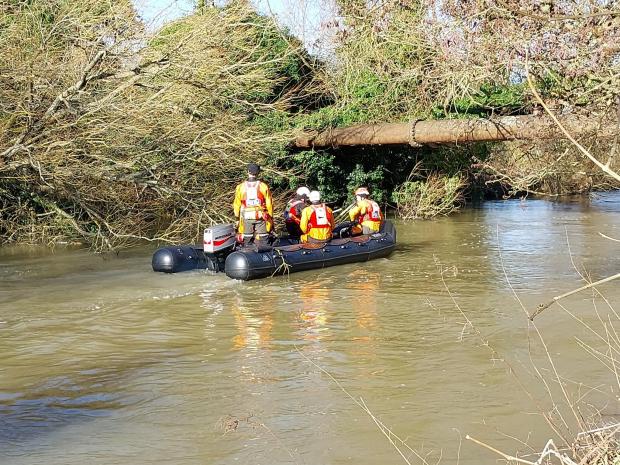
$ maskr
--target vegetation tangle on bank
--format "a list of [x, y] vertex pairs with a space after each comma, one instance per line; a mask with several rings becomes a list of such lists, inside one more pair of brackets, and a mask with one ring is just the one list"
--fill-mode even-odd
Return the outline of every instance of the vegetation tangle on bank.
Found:
[[[337, 13], [324, 29], [327, 53], [311, 57], [302, 43], [270, 18], [260, 15], [244, 0], [233, 0], [220, 7], [201, 6], [192, 14], [151, 32], [145, 28], [130, 0], [4, 0], [0, 10], [0, 243], [78, 241], [99, 251], [118, 249], [141, 241], [188, 242], [196, 240], [207, 225], [230, 221], [232, 195], [248, 161], [260, 162], [280, 209], [293, 189], [304, 183], [320, 190], [328, 201], [339, 204], [350, 203], [355, 186], [368, 185], [376, 201], [393, 207], [405, 220], [449, 214], [473, 196], [555, 195], [618, 187], [619, 159], [618, 138], [489, 143], [449, 146], [372, 146], [303, 150], [293, 148], [291, 142], [301, 132], [359, 124], [536, 114], [584, 116], [592, 120], [617, 123], [620, 116], [620, 17], [616, 1], [584, 0], [577, 2], [490, 0], [484, 2], [401, 0], [377, 2], [334, 0]], [[549, 443], [540, 461], [500, 454], [509, 461], [538, 465], [551, 456], [567, 465], [618, 463], [617, 426], [609, 427], [589, 424], [566, 393], [561, 392], [567, 408], [547, 414], [554, 433], [563, 439], [572, 459]], [[601, 329], [591, 329], [605, 346], [588, 349], [616, 376], [620, 339], [609, 320], [601, 319]], [[405, 444], [383, 425], [376, 423], [393, 444]], [[554, 383], [562, 391], [565, 383], [549, 361]], [[580, 427], [576, 435], [560, 425]], [[615, 308], [607, 302], [609, 313], [618, 318]]]
[[[80, 241], [97, 250], [116, 249], [144, 239], [171, 242], [195, 240], [206, 225], [231, 220], [230, 197], [247, 161], [261, 162], [278, 204], [298, 185], [307, 184], [322, 191], [328, 201], [342, 204], [351, 200], [354, 187], [368, 184], [376, 200], [394, 208], [404, 218], [426, 218], [450, 213], [471, 196], [528, 194], [557, 195], [618, 186], [568, 141], [515, 142], [425, 147], [367, 147], [296, 150], [289, 143], [302, 131], [363, 123], [398, 122], [432, 118], [467, 118], [542, 112], [542, 104], [557, 114], [581, 114], [604, 122], [616, 117], [618, 101], [618, 52], [619, 16], [593, 0], [565, 5], [531, 3], [531, 15], [519, 1], [492, 1], [484, 6], [455, 0], [441, 3], [391, 0], [375, 5], [346, 0], [335, 1], [337, 14], [323, 29], [328, 52], [311, 57], [301, 42], [268, 17], [259, 15], [246, 1], [231, 1], [220, 7], [199, 6], [195, 13], [150, 32], [142, 24], [130, 0], [107, 2], [91, 0], [11, 0], [0, 5], [0, 43], [4, 52], [0, 67], [0, 229], [1, 242], [35, 242]], [[607, 166], [617, 170], [616, 140], [582, 139], [583, 146]]]

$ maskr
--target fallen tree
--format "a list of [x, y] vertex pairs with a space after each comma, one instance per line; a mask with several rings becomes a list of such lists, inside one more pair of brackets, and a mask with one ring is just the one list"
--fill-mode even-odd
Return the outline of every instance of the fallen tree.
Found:
[[[419, 120], [403, 123], [366, 124], [316, 131], [307, 131], [298, 135], [292, 145], [297, 148], [323, 148], [345, 146], [372, 145], [407, 145], [420, 146], [426, 144], [457, 144], [469, 142], [488, 142], [492, 141], [561, 139], [566, 137], [551, 118], [529, 115], [521, 116], [505, 116], [492, 119], [467, 119]], [[564, 127], [574, 136], [595, 135], [600, 138], [615, 137], [618, 133], [618, 123], [604, 123], [590, 118], [579, 116], [564, 116], [559, 119]]]

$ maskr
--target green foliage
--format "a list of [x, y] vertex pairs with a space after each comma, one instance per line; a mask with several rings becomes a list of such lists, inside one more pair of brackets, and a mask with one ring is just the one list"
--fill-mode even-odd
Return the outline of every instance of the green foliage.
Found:
[[459, 209], [463, 199], [462, 192], [465, 186], [465, 182], [461, 176], [455, 176], [449, 177], [432, 174], [424, 180], [412, 181], [408, 180], [396, 188], [392, 195], [392, 200], [396, 203], [399, 216], [404, 219], [425, 219], [443, 215], [447, 215]]
[[305, 151], [283, 156], [278, 159], [278, 166], [288, 170], [302, 173], [302, 175], [288, 180], [288, 188], [291, 189], [303, 184], [321, 191], [330, 202], [343, 203], [350, 203], [353, 199], [353, 193], [356, 188], [363, 185], [370, 188], [373, 199], [383, 203], [389, 201], [391, 192], [395, 186], [403, 182], [407, 175], [415, 165], [420, 155], [419, 151], [410, 148], [370, 147], [356, 147], [354, 148], [342, 148], [337, 150]]
[[346, 126], [361, 123], [380, 120], [382, 111], [378, 102], [385, 98], [387, 83], [383, 81], [376, 75], [369, 71], [363, 71], [353, 77], [347, 84], [346, 104], [343, 104], [343, 95], [339, 96], [338, 103], [321, 108], [314, 112], [306, 115], [299, 115], [297, 122], [298, 127], [320, 129], [331, 127]]
[[321, 128], [372, 122], [381, 122], [407, 119], [429, 115], [429, 107], [419, 97], [418, 87], [428, 65], [432, 60], [434, 53], [432, 49], [425, 46], [424, 34], [411, 26], [419, 23], [421, 9], [417, 3], [411, 8], [394, 10], [390, 14], [389, 20], [380, 12], [381, 8], [367, 9], [363, 2], [339, 1], [347, 29], [336, 50], [338, 64], [330, 70], [326, 83], [335, 98], [332, 104], [304, 117], [298, 118], [297, 127]]
[[500, 85], [486, 83], [481, 85], [477, 92], [470, 96], [464, 96], [455, 98], [448, 106], [434, 106], [432, 113], [434, 118], [458, 118], [485, 117], [497, 113], [502, 114], [522, 112], [526, 104], [526, 91], [527, 85], [523, 83], [518, 84]]
[[278, 110], [274, 110], [261, 114], [254, 115], [249, 121], [252, 124], [260, 128], [267, 133], [286, 131], [293, 129], [293, 121], [289, 112]]
[[547, 69], [537, 78], [539, 79], [534, 78], [535, 84], [539, 93], [548, 99], [565, 99], [567, 94], [576, 93], [575, 99], [572, 103], [576, 105], [586, 105], [592, 103], [592, 99], [600, 96], [596, 93], [591, 92], [601, 87], [601, 83], [606, 81], [605, 77], [593, 75], [571, 76], [563, 76], [556, 71]]
[[364, 186], [369, 187], [373, 200], [381, 203], [387, 200], [385, 190], [381, 188], [384, 182], [384, 166], [380, 164], [377, 166], [368, 170], [361, 164], [356, 164], [356, 165], [347, 176], [347, 186], [348, 200], [352, 201], [354, 197], [353, 193], [357, 187]]
[[274, 163], [290, 172], [296, 172], [300, 175], [284, 177], [270, 176], [273, 188], [287, 190], [293, 190], [302, 185], [319, 190], [326, 201], [336, 203], [349, 202], [353, 200], [353, 193], [356, 188], [363, 185], [369, 187], [375, 200], [382, 203], [388, 199], [388, 190], [392, 186], [387, 182], [385, 166], [381, 164], [363, 162], [362, 157], [349, 158], [348, 162], [342, 162], [347, 156], [326, 151], [304, 151], [289, 155], [282, 151], [279, 155], [273, 154], [269, 157], [269, 163]]
[[[178, 20], [165, 26], [150, 42], [144, 60], [156, 60], [178, 55], [180, 49], [185, 51], [185, 61], [173, 61], [170, 71], [162, 74], [162, 81], [174, 76], [202, 93], [206, 91], [213, 95], [204, 106], [212, 110], [246, 113], [250, 117], [255, 113], [265, 113], [265, 105], [274, 103], [308, 78], [312, 71], [308, 68], [301, 43], [286, 32], [279, 30], [271, 19], [258, 14], [242, 2], [232, 2], [223, 8], [207, 8], [196, 14]], [[208, 92], [216, 88], [216, 93]]]
[[342, 180], [347, 174], [337, 165], [335, 155], [330, 153], [324, 152], [304, 151], [293, 155], [291, 160], [297, 169], [304, 177], [299, 180], [289, 187], [293, 188], [303, 184], [307, 185], [312, 189], [316, 189], [320, 191], [324, 199], [329, 202], [335, 201], [342, 198], [343, 192]]
[[175, 44], [178, 46], [178, 40], [185, 37], [191, 31], [191, 23], [184, 21], [174, 21], [163, 26], [159, 32], [148, 42], [148, 49], [159, 51], [163, 54], [171, 53]]

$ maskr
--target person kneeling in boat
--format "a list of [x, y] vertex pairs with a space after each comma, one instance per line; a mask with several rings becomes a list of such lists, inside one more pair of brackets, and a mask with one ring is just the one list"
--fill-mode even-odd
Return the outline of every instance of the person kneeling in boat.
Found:
[[308, 205], [310, 192], [308, 188], [302, 186], [297, 189], [295, 196], [288, 201], [284, 213], [285, 225], [288, 233], [291, 238], [299, 239], [303, 233], [300, 228], [301, 216], [303, 209]]
[[332, 210], [321, 201], [321, 197], [319, 191], [313, 191], [308, 195], [311, 205], [307, 207], [302, 211], [300, 225], [300, 230], [304, 233], [301, 237], [301, 242], [310, 242], [319, 243], [329, 241], [332, 237], [332, 232], [335, 226], [334, 216]]
[[260, 172], [260, 168], [258, 164], [250, 163], [247, 168], [248, 176], [248, 180], [237, 185], [233, 205], [234, 213], [238, 220], [238, 234], [245, 245], [255, 241], [259, 243], [266, 243], [273, 226], [273, 210], [271, 193], [267, 184], [256, 179]]
[[350, 220], [355, 223], [351, 230], [352, 235], [367, 234], [371, 234], [379, 232], [383, 223], [383, 216], [379, 205], [370, 198], [369, 190], [365, 187], [360, 187], [355, 191], [356, 201], [356, 205], [349, 213]]

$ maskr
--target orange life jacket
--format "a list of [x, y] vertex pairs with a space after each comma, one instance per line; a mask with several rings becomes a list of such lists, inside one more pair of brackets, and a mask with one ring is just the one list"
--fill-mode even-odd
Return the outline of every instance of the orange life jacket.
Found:
[[253, 219], [257, 220], [263, 218], [263, 212], [266, 206], [266, 201], [264, 196], [260, 189], [261, 181], [245, 181], [242, 186], [241, 191], [241, 206], [243, 219]]
[[298, 199], [291, 199], [288, 203], [284, 215], [285, 221], [288, 223], [293, 223], [300, 224], [300, 217], [302, 208], [299, 208], [305, 205], [305, 201]]
[[380, 206], [373, 200], [365, 199], [364, 201], [366, 204], [366, 213], [359, 216], [358, 221], [361, 225], [365, 222], [378, 223], [380, 224], [383, 220], [383, 215], [382, 215]]
[[310, 229], [324, 229], [328, 228], [331, 229], [331, 225], [333, 221], [333, 215], [330, 209], [328, 209], [323, 203], [318, 205], [309, 205], [313, 210], [308, 222]]

